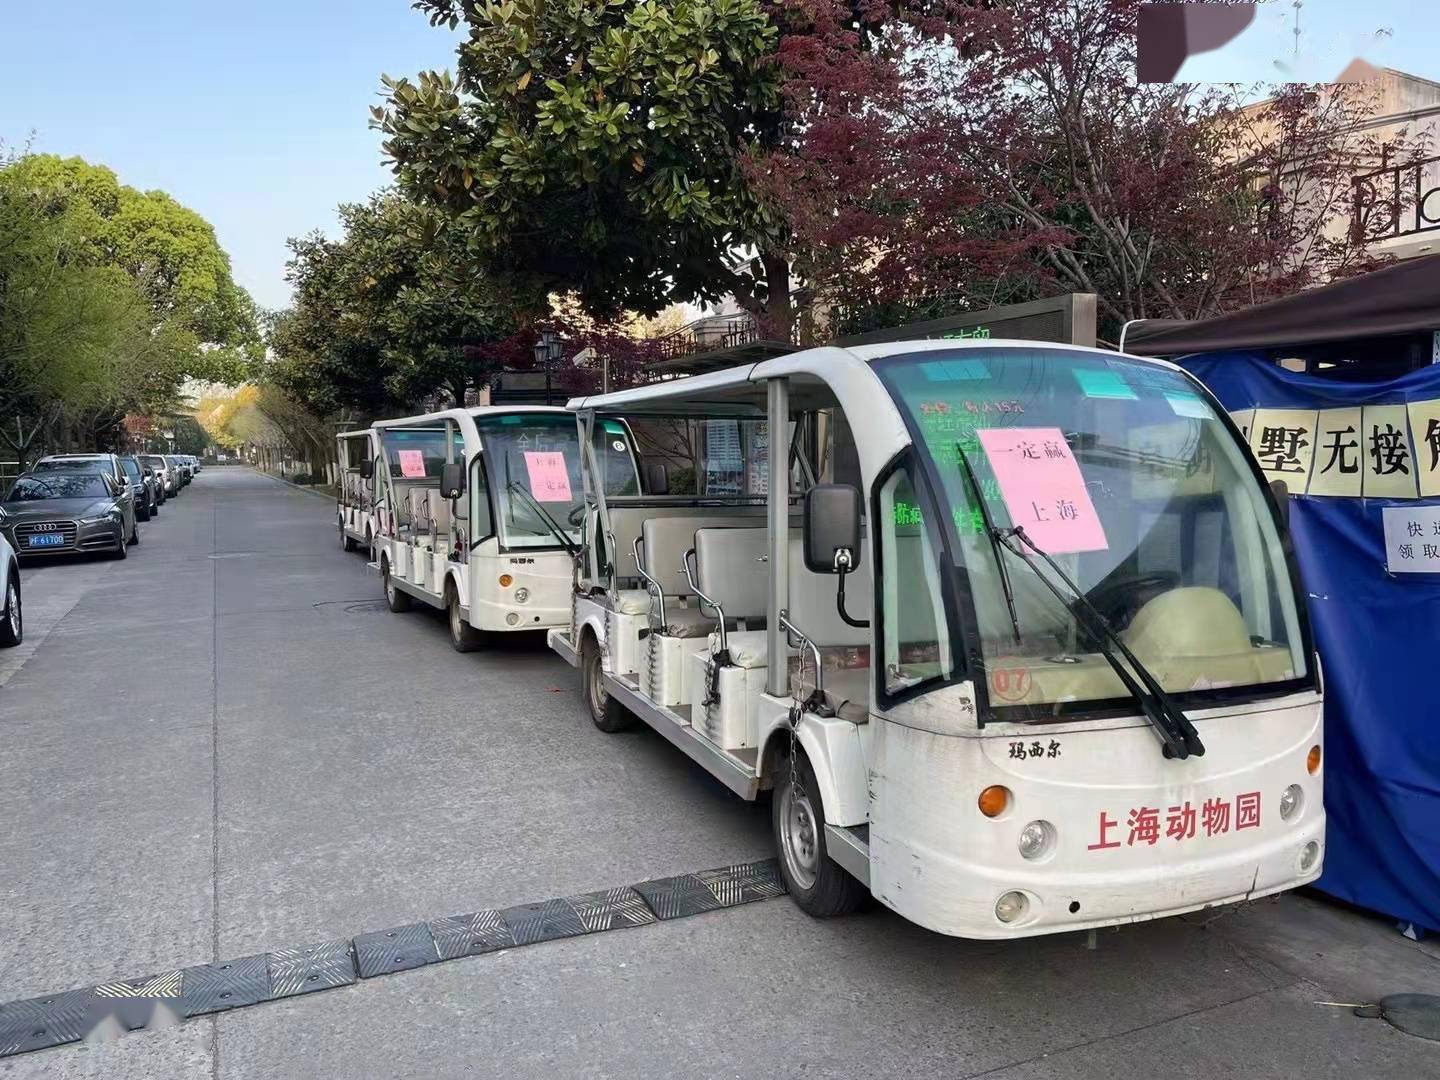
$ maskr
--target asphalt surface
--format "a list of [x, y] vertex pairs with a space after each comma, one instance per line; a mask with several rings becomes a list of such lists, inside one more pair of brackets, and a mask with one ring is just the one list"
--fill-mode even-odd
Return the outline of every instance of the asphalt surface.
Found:
[[[438, 614], [389, 615], [362, 557], [340, 552], [332, 504], [243, 469], [210, 468], [148, 527], [129, 560], [26, 568], [27, 647], [0, 660], [0, 1002], [464, 912], [535, 901], [769, 856], [768, 811], [740, 802], [649, 731], [603, 736], [583, 716], [574, 673], [533, 638], [470, 656], [452, 652]], [[778, 1075], [896, 1077], [1411, 1077], [1440, 1075], [1440, 1047], [1323, 1002], [1362, 1003], [1396, 991], [1440, 993], [1440, 947], [1406, 940], [1385, 922], [1307, 896], [1289, 896], [1239, 909], [1103, 932], [1007, 943], [966, 942], [932, 935], [882, 910], [819, 923], [781, 899], [666, 923], [475, 957], [113, 1040], [0, 1060], [0, 1077], [757, 1077]]]

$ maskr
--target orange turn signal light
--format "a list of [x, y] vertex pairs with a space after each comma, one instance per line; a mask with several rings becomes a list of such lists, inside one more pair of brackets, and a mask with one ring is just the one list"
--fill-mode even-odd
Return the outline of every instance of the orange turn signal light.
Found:
[[498, 579], [499, 583], [502, 588], [509, 588], [513, 583], [513, 577], [508, 574], [501, 574]]
[[1306, 765], [1308, 773], [1312, 775], [1317, 774], [1320, 768], [1322, 759], [1322, 751], [1319, 744], [1312, 746], [1308, 753]]
[[994, 818], [1000, 815], [1009, 807], [1012, 796], [1008, 788], [1000, 785], [993, 785], [984, 789], [981, 793], [978, 800], [978, 806], [981, 813], [988, 818]]

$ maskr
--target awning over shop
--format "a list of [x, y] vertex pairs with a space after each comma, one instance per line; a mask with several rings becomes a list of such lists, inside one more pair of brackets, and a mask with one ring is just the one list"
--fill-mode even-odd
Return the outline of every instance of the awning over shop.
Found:
[[1357, 339], [1403, 335], [1440, 329], [1440, 254], [1403, 261], [1383, 269], [1211, 319], [1199, 321], [1155, 319], [1131, 325], [1124, 337], [1123, 350], [1134, 355], [1169, 357], [1234, 350], [1288, 348]]

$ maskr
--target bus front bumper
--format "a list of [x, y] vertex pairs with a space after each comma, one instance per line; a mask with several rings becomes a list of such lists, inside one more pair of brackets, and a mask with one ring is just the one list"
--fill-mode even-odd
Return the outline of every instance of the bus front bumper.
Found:
[[[1018, 938], [1139, 922], [1251, 900], [1303, 885], [1319, 877], [1323, 866], [1325, 818], [1319, 810], [1290, 827], [1244, 847], [1208, 857], [1166, 861], [1165, 850], [1157, 844], [1154, 865], [1110, 870], [1051, 869], [1045, 865], [999, 868], [954, 857], [949, 853], [900, 845], [871, 830], [871, 889], [879, 900], [909, 920], [942, 934], [977, 939]], [[1024, 897], [1021, 914], [1006, 923], [996, 912], [1002, 898], [1014, 892]], [[904, 865], [913, 868], [907, 875], [895, 872]]]

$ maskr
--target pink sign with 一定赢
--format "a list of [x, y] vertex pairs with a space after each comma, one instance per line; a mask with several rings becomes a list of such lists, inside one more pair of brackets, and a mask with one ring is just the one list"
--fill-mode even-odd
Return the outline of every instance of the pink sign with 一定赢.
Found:
[[531, 491], [538, 502], [572, 502], [572, 494], [564, 454], [560, 452], [547, 452], [525, 451], [524, 456], [529, 477]]
[[1013, 525], [1021, 527], [1040, 549], [1052, 554], [1104, 550], [1109, 546], [1078, 465], [1059, 428], [991, 428], [976, 432], [993, 470]]
[[423, 452], [418, 450], [398, 450], [398, 455], [402, 476], [406, 478], [423, 478], [427, 475]]

